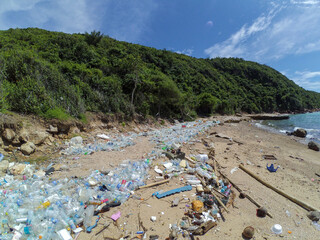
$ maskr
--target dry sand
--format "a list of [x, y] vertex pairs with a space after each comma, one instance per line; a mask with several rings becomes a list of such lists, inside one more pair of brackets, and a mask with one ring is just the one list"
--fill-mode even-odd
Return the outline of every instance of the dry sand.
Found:
[[[206, 133], [199, 137], [199, 143], [183, 145], [182, 150], [187, 156], [202, 153], [207, 154], [208, 150], [200, 140], [204, 138], [207, 142], [213, 142], [216, 150], [216, 159], [221, 166], [221, 170], [246, 193], [269, 210], [273, 217], [260, 218], [256, 216], [256, 206], [248, 200], [239, 198], [239, 193], [234, 189], [236, 196], [233, 206], [229, 207], [230, 213], [224, 213], [225, 221], [219, 221], [217, 226], [203, 236], [198, 236], [199, 239], [243, 239], [241, 233], [246, 226], [251, 226], [255, 228], [255, 234], [253, 239], [320, 239], [320, 233], [306, 216], [307, 211], [299, 206], [263, 185], [240, 169], [231, 174], [230, 171], [241, 163], [247, 168], [275, 187], [320, 210], [320, 178], [315, 173], [320, 174], [320, 153], [308, 149], [306, 145], [300, 144], [295, 137], [271, 133], [256, 127], [252, 122], [244, 121], [238, 123], [227, 123], [212, 128]], [[146, 200], [129, 199], [122, 205], [102, 214], [97, 227], [90, 234], [82, 232], [77, 239], [118, 239], [122, 236], [129, 234], [131, 240], [137, 231], [143, 230], [138, 220], [140, 219], [143, 226], [146, 230], [147, 239], [152, 235], [158, 235], [160, 239], [166, 239], [170, 234], [169, 224], [178, 224], [191, 202], [196, 199], [195, 190], [177, 194], [160, 199], [156, 199], [151, 196], [155, 191], [168, 190], [185, 185], [182, 175], [171, 179], [169, 183], [155, 187], [138, 190], [135, 192]], [[99, 152], [88, 156], [84, 156], [76, 160], [70, 159], [66, 162], [71, 166], [69, 171], [56, 173], [53, 177], [70, 176], [84, 176], [89, 174], [92, 169], [104, 170], [109, 169], [126, 159], [140, 159], [152, 150], [154, 145], [149, 142], [147, 137], [141, 137], [136, 140], [136, 145], [125, 148], [123, 152]], [[271, 227], [275, 224], [282, 225], [283, 231], [282, 235], [274, 235], [271, 231]], [[266, 169], [266, 165], [271, 163], [281, 167], [276, 173], [271, 173]], [[111, 221], [110, 216], [121, 210], [121, 215], [116, 225]], [[146, 183], [151, 183], [162, 179], [156, 179], [156, 173], [151, 169], [149, 178]], [[171, 208], [171, 201], [178, 196], [181, 200], [179, 206]], [[215, 137], [214, 132], [228, 136], [236, 141]], [[267, 154], [276, 156], [277, 160], [264, 160], [262, 156]], [[154, 161], [153, 165], [159, 165], [168, 159], [161, 158]], [[101, 233], [96, 235], [108, 221], [112, 224]], [[157, 217], [155, 223], [150, 220], [151, 216]], [[179, 239], [183, 239], [181, 235]]]

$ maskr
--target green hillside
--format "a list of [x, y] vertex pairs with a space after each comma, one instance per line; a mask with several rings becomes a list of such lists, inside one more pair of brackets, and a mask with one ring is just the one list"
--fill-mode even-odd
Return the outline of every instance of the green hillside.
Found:
[[86, 111], [94, 111], [106, 113], [122, 113], [129, 117], [135, 114], [189, 119], [199, 114], [246, 112], [251, 113], [279, 111], [281, 112], [320, 108], [320, 94], [303, 89], [277, 71], [267, 66], [256, 63], [233, 58], [199, 59], [171, 52], [118, 41], [96, 32], [84, 34], [68, 34], [31, 28], [28, 29], [10, 29], [6, 31], [0, 31], [0, 108], [23, 113], [31, 113], [49, 117], [62, 112], [78, 117]]

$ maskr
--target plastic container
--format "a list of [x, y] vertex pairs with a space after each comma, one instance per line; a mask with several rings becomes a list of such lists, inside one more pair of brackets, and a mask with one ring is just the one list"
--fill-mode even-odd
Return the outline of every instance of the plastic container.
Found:
[[276, 234], [281, 234], [282, 232], [282, 226], [280, 224], [276, 224], [272, 226], [271, 231]]
[[203, 163], [207, 162], [208, 160], [208, 155], [206, 154], [198, 154], [200, 155], [196, 155], [195, 158], [199, 161]]

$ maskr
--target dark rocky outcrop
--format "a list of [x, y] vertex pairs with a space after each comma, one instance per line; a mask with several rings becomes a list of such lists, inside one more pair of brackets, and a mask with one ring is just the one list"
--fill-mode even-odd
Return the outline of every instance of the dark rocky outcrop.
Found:
[[260, 114], [258, 115], [252, 115], [251, 118], [255, 120], [280, 120], [289, 119], [289, 115], [283, 115], [267, 114]]

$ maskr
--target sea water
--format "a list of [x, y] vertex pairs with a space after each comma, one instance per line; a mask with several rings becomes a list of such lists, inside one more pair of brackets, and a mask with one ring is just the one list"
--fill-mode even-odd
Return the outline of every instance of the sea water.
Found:
[[306, 139], [305, 139], [301, 141], [306, 143], [312, 140], [313, 141], [320, 143], [320, 112], [312, 112], [314, 113], [295, 114], [289, 115], [289, 119], [281, 120], [266, 120], [262, 121], [259, 123], [257, 123], [257, 126], [274, 131], [280, 132], [283, 133], [292, 132], [298, 128], [302, 128], [306, 130], [307, 134]]

